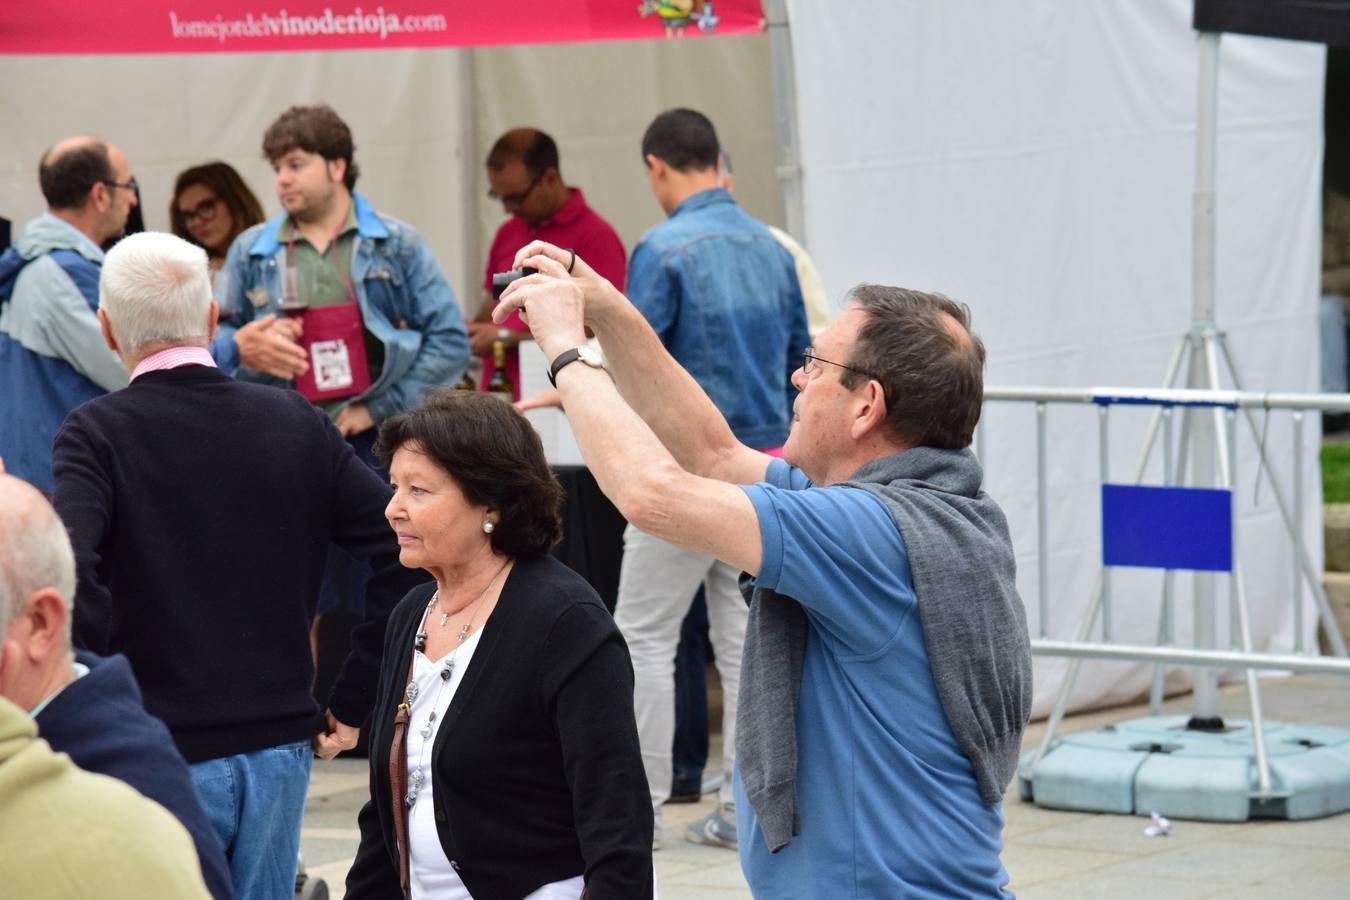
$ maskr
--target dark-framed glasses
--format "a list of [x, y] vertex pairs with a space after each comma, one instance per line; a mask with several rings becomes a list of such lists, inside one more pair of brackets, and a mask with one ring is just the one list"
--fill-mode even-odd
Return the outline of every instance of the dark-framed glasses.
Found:
[[492, 190], [488, 191], [487, 195], [489, 199], [500, 202], [505, 206], [521, 206], [540, 181], [544, 173], [541, 171], [535, 175], [528, 185], [521, 191], [511, 194], [502, 195]]
[[179, 209], [179, 213], [185, 226], [190, 226], [197, 220], [204, 224], [214, 220], [217, 214], [220, 200], [214, 197], [202, 201], [190, 210]]
[[851, 371], [865, 376], [869, 378], [875, 378], [870, 372], [848, 365], [828, 360], [816, 355], [814, 347], [808, 347], [804, 349], [802, 367], [804, 374], [810, 376], [819, 370], [819, 365], [823, 363]]
[[131, 191], [133, 194], [137, 194], [139, 189], [138, 182], [134, 176], [124, 183], [108, 180], [101, 182], [111, 188], [119, 188]]

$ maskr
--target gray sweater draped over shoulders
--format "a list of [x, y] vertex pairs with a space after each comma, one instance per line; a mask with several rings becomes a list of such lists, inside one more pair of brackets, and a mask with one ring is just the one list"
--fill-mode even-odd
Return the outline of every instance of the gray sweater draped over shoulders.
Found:
[[[1015, 772], [1032, 696], [1031, 656], [1025, 610], [1015, 586], [1015, 559], [1005, 517], [995, 501], [981, 490], [982, 469], [970, 450], [948, 450], [920, 447], [871, 461], [840, 486], [866, 490], [879, 498], [892, 515], [908, 554], [929, 663], [941, 705], [957, 746], [970, 762], [984, 803], [999, 803]], [[795, 600], [756, 586], [746, 575], [741, 582], [750, 607], [742, 668], [736, 747], [742, 783], [770, 850], [776, 853], [802, 830], [796, 799], [796, 712], [800, 691], [807, 619]]]

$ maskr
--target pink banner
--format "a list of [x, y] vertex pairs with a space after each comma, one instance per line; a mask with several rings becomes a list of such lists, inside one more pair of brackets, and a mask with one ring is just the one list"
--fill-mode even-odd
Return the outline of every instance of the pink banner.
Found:
[[106, 0], [18, 0], [0, 3], [0, 54], [101, 54], [241, 52], [498, 45], [663, 38], [682, 39], [763, 31], [764, 25], [760, 0], [411, 0]]

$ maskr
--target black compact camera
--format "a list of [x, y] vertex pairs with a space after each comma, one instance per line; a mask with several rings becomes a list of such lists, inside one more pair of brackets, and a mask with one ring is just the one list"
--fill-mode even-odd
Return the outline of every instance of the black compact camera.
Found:
[[538, 273], [536, 269], [531, 267], [521, 267], [521, 268], [499, 273], [493, 273], [492, 278], [492, 295], [494, 300], [499, 300], [504, 290], [517, 279]]

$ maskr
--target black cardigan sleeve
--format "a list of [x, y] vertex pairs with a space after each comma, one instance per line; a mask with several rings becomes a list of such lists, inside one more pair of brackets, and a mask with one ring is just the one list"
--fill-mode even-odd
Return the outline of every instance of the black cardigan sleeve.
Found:
[[541, 669], [545, 702], [553, 717], [561, 743], [565, 775], [571, 789], [575, 824], [585, 866], [585, 878], [591, 900], [631, 900], [653, 896], [652, 845], [653, 817], [648, 786], [642, 766], [632, 703], [633, 673], [627, 649], [614, 622], [602, 605], [578, 604], [559, 616], [545, 643]]
[[[396, 865], [387, 846], [381, 822], [373, 799], [366, 802], [358, 814], [358, 824], [361, 836], [356, 855], [346, 877], [346, 900], [403, 900]], [[376, 777], [372, 770], [372, 780]]]

